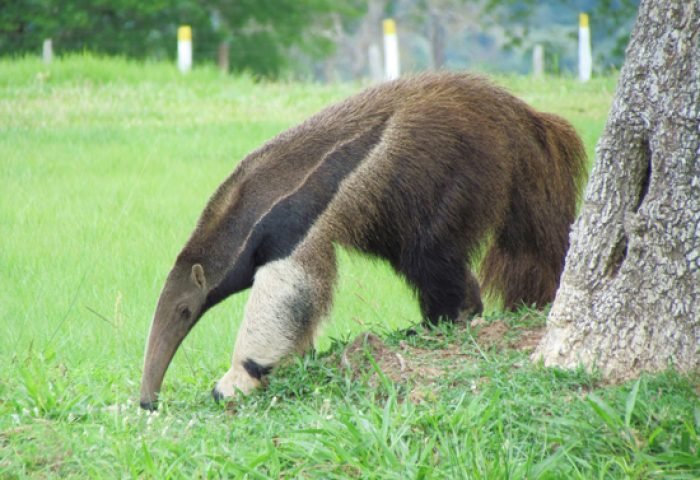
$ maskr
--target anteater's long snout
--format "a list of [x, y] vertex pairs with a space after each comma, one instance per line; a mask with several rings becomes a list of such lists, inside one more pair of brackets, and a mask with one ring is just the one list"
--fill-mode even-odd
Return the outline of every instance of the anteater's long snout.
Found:
[[140, 406], [146, 410], [152, 411], [157, 410], [158, 398], [165, 374], [177, 349], [190, 329], [179, 329], [165, 328], [164, 323], [156, 316], [152, 324], [145, 356], [140, 395]]

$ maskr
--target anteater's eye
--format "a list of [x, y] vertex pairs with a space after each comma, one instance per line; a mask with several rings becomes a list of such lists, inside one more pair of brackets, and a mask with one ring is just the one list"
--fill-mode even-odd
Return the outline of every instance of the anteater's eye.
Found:
[[180, 317], [184, 319], [189, 319], [191, 315], [191, 311], [187, 305], [186, 304], [182, 304], [177, 307], [176, 311], [179, 316]]

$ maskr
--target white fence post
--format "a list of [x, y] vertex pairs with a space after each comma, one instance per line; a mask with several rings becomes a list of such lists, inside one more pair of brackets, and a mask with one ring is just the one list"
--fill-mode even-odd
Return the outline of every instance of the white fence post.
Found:
[[42, 56], [44, 64], [49, 64], [53, 61], [53, 56], [52, 39], [46, 39], [43, 41], [42, 52]]
[[544, 48], [542, 44], [535, 44], [533, 50], [533, 75], [538, 78], [544, 76]]
[[583, 82], [590, 80], [592, 72], [592, 57], [591, 40], [589, 22], [589, 16], [585, 13], [581, 13], [579, 17], [579, 79]]
[[380, 82], [383, 76], [382, 74], [381, 55], [380, 48], [376, 43], [372, 43], [368, 48], [369, 72], [370, 78], [372, 82]]
[[182, 73], [186, 73], [190, 71], [192, 66], [192, 31], [190, 26], [184, 25], [178, 28], [177, 37], [178, 35], [177, 49], [178, 55], [177, 62], [178, 68]]
[[398, 78], [400, 74], [398, 39], [396, 29], [396, 25], [394, 19], [386, 19], [383, 21], [384, 43], [384, 54], [385, 76], [385, 80], [393, 80]]

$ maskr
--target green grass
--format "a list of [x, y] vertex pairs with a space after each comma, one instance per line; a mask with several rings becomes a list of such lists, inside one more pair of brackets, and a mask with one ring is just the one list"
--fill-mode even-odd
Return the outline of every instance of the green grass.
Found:
[[[212, 69], [198, 69], [183, 77], [169, 64], [148, 65], [82, 56], [65, 58], [48, 67], [32, 59], [0, 61], [0, 369], [0, 477], [143, 477], [348, 478], [696, 478], [700, 473], [698, 379], [669, 372], [619, 386], [605, 386], [595, 374], [545, 369], [529, 362], [527, 354], [504, 343], [488, 347], [469, 329], [446, 327], [405, 338], [397, 331], [419, 322], [418, 308], [407, 287], [382, 264], [342, 252], [337, 300], [317, 353], [292, 361], [273, 375], [268, 389], [240, 401], [233, 412], [213, 402], [207, 392], [226, 369], [247, 294], [235, 296], [208, 314], [185, 341], [166, 376], [161, 411], [150, 416], [136, 408], [145, 340], [161, 284], [210, 194], [242, 157], [267, 139], [332, 102], [360, 89], [361, 85], [259, 84], [246, 77], [224, 77]], [[571, 79], [534, 80], [520, 76], [495, 79], [538, 108], [555, 112], [571, 120], [584, 138], [590, 157], [604, 124], [616, 79], [602, 78], [583, 85]], [[344, 341], [367, 329], [381, 334], [390, 348], [435, 352], [435, 365], [450, 364], [429, 382], [394, 381], [373, 369], [380, 361], [367, 354], [364, 375], [352, 375], [339, 364]], [[491, 312], [487, 321], [505, 320], [513, 332], [543, 324], [543, 314], [526, 311], [508, 315]], [[455, 358], [440, 357], [445, 348], [459, 353]]]

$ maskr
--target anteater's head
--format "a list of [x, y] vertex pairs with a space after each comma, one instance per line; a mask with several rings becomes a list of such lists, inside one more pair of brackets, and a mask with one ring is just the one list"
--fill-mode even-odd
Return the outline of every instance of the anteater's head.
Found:
[[[152, 323], [146, 349], [141, 390], [141, 406], [148, 410], [154, 410], [157, 405], [158, 395], [167, 369], [180, 344], [206, 311], [234, 293], [247, 289], [252, 285], [255, 269], [254, 254], [257, 242], [251, 241], [242, 249], [232, 254], [231, 249], [197, 245], [195, 249], [188, 245], [180, 254], [165, 283], [158, 302]], [[228, 247], [228, 243], [222, 241], [218, 244]], [[192, 249], [200, 254], [195, 255], [191, 254]]]
[[153, 320], [147, 345], [141, 389], [140, 406], [151, 411], [156, 408], [158, 394], [166, 371], [180, 344], [204, 312], [208, 292], [207, 281], [204, 268], [200, 263], [178, 261], [170, 273], [160, 296]]

